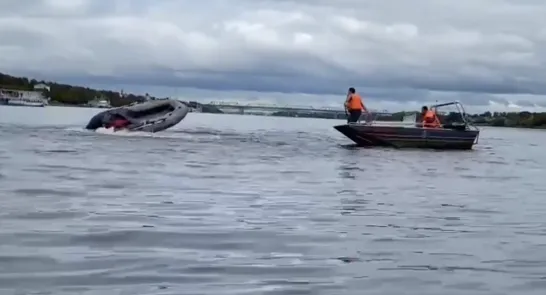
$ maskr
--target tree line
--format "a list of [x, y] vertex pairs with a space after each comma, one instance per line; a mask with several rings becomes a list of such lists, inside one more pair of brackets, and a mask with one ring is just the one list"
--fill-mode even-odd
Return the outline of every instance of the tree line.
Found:
[[[119, 92], [107, 90], [98, 90], [80, 86], [75, 86], [48, 81], [39, 80], [26, 78], [27, 77], [17, 77], [1, 73], [0, 74], [0, 88], [18, 90], [33, 91], [35, 85], [42, 84], [49, 86], [50, 90], [43, 90], [45, 96], [58, 103], [69, 105], [84, 105], [96, 99], [108, 99], [113, 107], [127, 105], [137, 101], [143, 101], [147, 98], [141, 95], [127, 94], [122, 94]], [[155, 97], [150, 98], [155, 99]]]
[[546, 113], [540, 112], [533, 112], [523, 111], [521, 112], [485, 112], [481, 114], [469, 115], [469, 117], [475, 124], [480, 125], [485, 125], [501, 127], [511, 127], [534, 128], [546, 128]]
[[[146, 100], [146, 96], [131, 94], [123, 94], [119, 92], [107, 90], [98, 90], [87, 87], [71, 85], [22, 77], [17, 77], [6, 74], [0, 73], [0, 88], [18, 90], [34, 91], [34, 85], [43, 84], [49, 86], [50, 90], [44, 90], [44, 95], [54, 101], [62, 104], [71, 105], [84, 105], [96, 99], [105, 99], [109, 100], [111, 105], [115, 107], [131, 104], [136, 101], [142, 101]], [[484, 125], [504, 127], [546, 128], [546, 113], [542, 113], [523, 111], [521, 112], [485, 112], [481, 114], [468, 115], [469, 119], [478, 125]], [[312, 113], [288, 112], [287, 111], [273, 113], [274, 116], [290, 116], [324, 118], [345, 119], [346, 115], [342, 113], [333, 115], [324, 113]], [[418, 117], [419, 112], [397, 112], [390, 114], [382, 114], [377, 119], [385, 121], [400, 121], [406, 116], [415, 113]], [[219, 109], [214, 106], [210, 105], [193, 102], [203, 108], [203, 112], [222, 113]], [[456, 121], [460, 114], [456, 113], [449, 113], [442, 118], [449, 121]], [[150, 96], [151, 100], [157, 98]]]
[[[506, 127], [535, 128], [546, 128], [546, 113], [522, 111], [523, 112], [485, 112], [481, 114], [467, 114], [467, 120], [477, 125], [485, 126]], [[346, 119], [347, 115], [342, 113], [336, 114], [317, 113], [281, 112], [273, 113], [274, 116], [305, 117], [339, 119]], [[420, 121], [420, 113], [416, 111], [412, 112], [398, 112], [387, 114], [371, 114], [374, 119], [384, 121], [402, 121], [407, 116], [416, 115], [416, 121]], [[439, 119], [445, 124], [459, 123], [462, 122], [461, 114], [456, 112], [450, 112], [445, 114], [439, 115]]]

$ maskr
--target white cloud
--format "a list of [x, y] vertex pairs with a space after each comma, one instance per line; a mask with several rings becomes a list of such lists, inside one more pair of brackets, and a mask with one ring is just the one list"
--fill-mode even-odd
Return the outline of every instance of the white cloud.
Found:
[[[36, 75], [53, 79], [77, 77], [81, 81], [98, 82], [115, 76], [117, 80], [143, 84], [189, 86], [214, 89], [236, 89], [240, 90], [314, 92], [324, 104], [339, 103], [347, 87], [354, 86], [369, 97], [370, 104], [389, 105], [386, 100], [422, 103], [447, 98], [460, 99], [468, 104], [507, 105], [525, 101], [528, 108], [534, 103], [545, 104], [546, 89], [541, 78], [546, 69], [546, 3], [542, 1], [490, 0], [426, 0], [404, 1], [340, 0], [336, 1], [314, 0], [232, 0], [228, 1], [150, 0], [2, 0], [0, 8], [0, 71], [17, 74]], [[275, 100], [290, 100], [291, 95], [275, 93]], [[298, 95], [298, 100], [311, 99]]]

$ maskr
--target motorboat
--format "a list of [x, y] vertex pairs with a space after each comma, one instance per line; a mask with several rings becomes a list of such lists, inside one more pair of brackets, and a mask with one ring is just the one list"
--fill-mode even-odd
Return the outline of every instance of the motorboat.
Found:
[[189, 107], [182, 101], [169, 99], [163, 100], [151, 100], [106, 110], [95, 115], [89, 122], [85, 128], [89, 130], [95, 130], [99, 128], [114, 128], [116, 131], [122, 129], [132, 131], [155, 132], [161, 131], [170, 128], [174, 126], [184, 119], [189, 111]]
[[[421, 122], [400, 122], [394, 123], [369, 120], [363, 123], [358, 122], [334, 126], [335, 129], [353, 141], [358, 146], [367, 146], [365, 147], [377, 146], [401, 148], [423, 148], [453, 150], [465, 150], [472, 149], [473, 145], [478, 143], [479, 133], [479, 129], [468, 120], [463, 105], [456, 101], [433, 105], [429, 109], [436, 113], [442, 124], [441, 128], [433, 128], [423, 127]], [[458, 111], [443, 115], [439, 111], [440, 108], [448, 107], [453, 105]]]
[[45, 107], [48, 103], [48, 99], [44, 97], [41, 91], [26, 91], [10, 89], [4, 89], [0, 88], [0, 105], [17, 106], [40, 107]]

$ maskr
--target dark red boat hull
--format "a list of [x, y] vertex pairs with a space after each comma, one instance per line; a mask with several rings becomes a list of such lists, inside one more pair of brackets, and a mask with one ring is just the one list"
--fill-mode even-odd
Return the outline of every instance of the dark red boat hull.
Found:
[[361, 124], [345, 124], [336, 126], [334, 128], [360, 146], [380, 146], [400, 148], [423, 148], [438, 149], [467, 150], [472, 148], [479, 134], [479, 130], [434, 129], [430, 128], [409, 127], [395, 126], [377, 126]]

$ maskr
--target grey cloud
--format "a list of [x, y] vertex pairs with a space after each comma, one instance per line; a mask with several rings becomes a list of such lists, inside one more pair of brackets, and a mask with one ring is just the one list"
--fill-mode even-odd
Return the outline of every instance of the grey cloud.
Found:
[[515, 102], [515, 104], [523, 107], [534, 107], [535, 105], [535, 103], [530, 101], [524, 100], [519, 100]]
[[546, 100], [541, 100], [543, 101], [537, 101], [535, 104], [541, 107], [542, 107], [546, 108]]
[[543, 1], [487, 0], [478, 1], [466, 0], [455, 1], [439, 0], [397, 1], [341, 0], [335, 2], [323, 0], [289, 0], [177, 1], [173, 0], [97, 1], [85, 0], [61, 1], [32, 0], [22, 1], [5, 0], [0, 2], [0, 71], [76, 80], [88, 83], [150, 85], [173, 87], [190, 87], [217, 90], [249, 90], [259, 92], [274, 92], [323, 94], [327, 97], [343, 94], [347, 87], [354, 86], [375, 100], [422, 101], [453, 98], [476, 106], [504, 100], [493, 95], [534, 94], [536, 99], [527, 100], [535, 106], [546, 92], [541, 76], [546, 69], [546, 5]]

